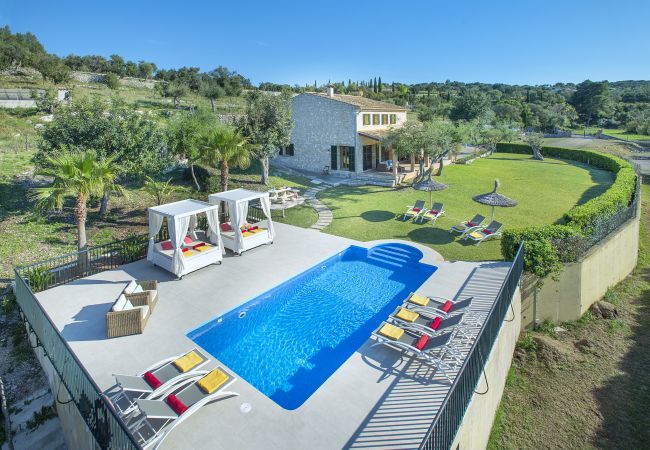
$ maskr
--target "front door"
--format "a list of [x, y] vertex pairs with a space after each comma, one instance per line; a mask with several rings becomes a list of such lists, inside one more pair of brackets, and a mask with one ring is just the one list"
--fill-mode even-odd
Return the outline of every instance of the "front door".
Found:
[[364, 171], [372, 169], [373, 165], [373, 146], [371, 145], [364, 145], [363, 148], [363, 169]]

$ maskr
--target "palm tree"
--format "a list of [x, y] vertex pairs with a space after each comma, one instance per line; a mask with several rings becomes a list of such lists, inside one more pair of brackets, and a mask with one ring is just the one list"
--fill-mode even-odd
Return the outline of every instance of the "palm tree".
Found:
[[177, 190], [176, 186], [171, 185], [172, 179], [171, 177], [166, 181], [157, 181], [147, 175], [143, 188], [144, 192], [151, 196], [157, 205], [161, 205], [164, 199], [169, 196]]
[[202, 155], [207, 164], [217, 167], [219, 164], [221, 169], [221, 187], [223, 191], [228, 190], [229, 171], [230, 167], [236, 167], [244, 169], [250, 166], [252, 145], [234, 128], [227, 126], [219, 126], [207, 131], [203, 137], [203, 142]]
[[75, 153], [65, 153], [47, 158], [45, 168], [38, 173], [53, 178], [53, 182], [46, 187], [32, 189], [30, 195], [36, 202], [36, 206], [41, 209], [62, 209], [65, 198], [75, 197], [75, 218], [77, 225], [78, 238], [77, 242], [79, 251], [87, 250], [87, 240], [85, 227], [87, 216], [87, 202], [92, 195], [101, 196], [108, 190], [122, 194], [124, 190], [116, 184], [117, 172], [117, 167], [114, 163], [114, 157], [99, 159], [95, 151], [90, 150], [85, 152]]

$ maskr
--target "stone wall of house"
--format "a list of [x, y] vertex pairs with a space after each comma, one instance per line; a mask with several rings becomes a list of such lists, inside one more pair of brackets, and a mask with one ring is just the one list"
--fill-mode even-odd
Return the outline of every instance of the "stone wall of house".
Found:
[[291, 141], [294, 145], [294, 156], [280, 156], [283, 165], [295, 168], [317, 172], [323, 171], [324, 166], [331, 166], [331, 145], [337, 145], [354, 146], [356, 155], [355, 162], [358, 171], [362, 162], [359, 157], [360, 152], [357, 146], [356, 117], [356, 109], [351, 105], [318, 96], [307, 94], [300, 94], [292, 98], [292, 109], [294, 126], [291, 135]]

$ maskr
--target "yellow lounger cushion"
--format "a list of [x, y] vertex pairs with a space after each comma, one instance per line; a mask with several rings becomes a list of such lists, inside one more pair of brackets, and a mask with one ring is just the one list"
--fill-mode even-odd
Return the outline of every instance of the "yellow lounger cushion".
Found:
[[414, 322], [419, 316], [419, 314], [413, 311], [404, 308], [400, 308], [400, 309], [396, 315], [396, 317], [402, 320], [409, 322]]
[[183, 256], [187, 258], [193, 256], [199, 253], [193, 250], [189, 250], [185, 252], [183, 252]]
[[203, 252], [208, 250], [212, 248], [212, 246], [210, 245], [202, 245], [204, 246], [197, 247], [193, 250], [196, 250], [200, 252]]
[[413, 303], [420, 306], [427, 306], [430, 300], [426, 297], [416, 294], [412, 294], [409, 298], [409, 302]]
[[482, 239], [484, 236], [484, 234], [480, 233], [475, 231], [475, 232], [470, 233], [470, 236], [476, 239]]
[[390, 324], [384, 324], [380, 330], [379, 329], [379, 334], [393, 340], [397, 340], [404, 334], [404, 330], [398, 327], [394, 326]]
[[224, 372], [217, 368], [213, 370], [202, 378], [197, 382], [197, 386], [203, 390], [207, 394], [211, 394], [214, 392], [228, 380], [228, 376]]
[[177, 369], [184, 373], [194, 368], [200, 364], [204, 361], [202, 357], [194, 351], [192, 351], [178, 359], [173, 362], [173, 363]]
[[247, 237], [252, 235], [253, 233], [246, 231], [247, 232], [243, 232], [242, 235], [243, 237]]

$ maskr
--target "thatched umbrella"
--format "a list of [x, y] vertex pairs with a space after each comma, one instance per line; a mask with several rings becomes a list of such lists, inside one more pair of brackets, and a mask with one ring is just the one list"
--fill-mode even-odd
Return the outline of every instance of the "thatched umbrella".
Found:
[[428, 191], [430, 194], [430, 207], [434, 206], [432, 205], [432, 192], [444, 190], [449, 187], [445, 184], [434, 180], [432, 178], [431, 168], [427, 172], [420, 180], [413, 184], [413, 188], [417, 190], [424, 191]]
[[492, 222], [494, 219], [494, 211], [495, 207], [513, 207], [517, 205], [517, 201], [516, 201], [496, 192], [500, 184], [499, 180], [495, 179], [493, 191], [484, 194], [478, 195], [473, 197], [473, 200], [479, 203], [487, 205], [492, 206]]

